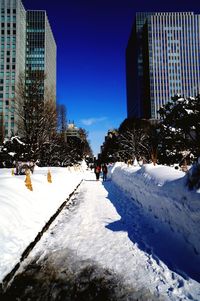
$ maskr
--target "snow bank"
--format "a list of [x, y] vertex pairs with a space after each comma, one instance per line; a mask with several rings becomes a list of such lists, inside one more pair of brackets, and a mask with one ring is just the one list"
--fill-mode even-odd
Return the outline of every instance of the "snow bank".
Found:
[[26, 176], [11, 176], [11, 169], [0, 169], [0, 248], [1, 252], [0, 269], [0, 282], [7, 275], [19, 260], [21, 255], [25, 249], [35, 238], [49, 219], [57, 210], [79, 183], [83, 177], [83, 169], [79, 170], [72, 168], [50, 168], [51, 173], [52, 183], [48, 183], [47, 176], [48, 168], [40, 168], [36, 167], [34, 173], [31, 177], [33, 192], [27, 189], [24, 182]]
[[141, 167], [127, 167], [127, 165], [123, 163], [116, 163], [113, 168], [110, 169], [110, 175], [112, 179], [122, 190], [128, 194], [141, 205], [146, 212], [155, 218], [160, 220], [165, 223], [169, 224], [171, 230], [182, 234], [186, 242], [192, 246], [195, 253], [200, 255], [200, 191], [190, 191], [186, 186], [186, 176], [184, 172], [173, 169], [175, 168], [158, 165], [156, 166], [148, 164]]

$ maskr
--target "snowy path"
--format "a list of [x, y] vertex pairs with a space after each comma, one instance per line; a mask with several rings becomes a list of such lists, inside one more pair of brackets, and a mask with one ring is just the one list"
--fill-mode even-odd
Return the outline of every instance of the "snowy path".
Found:
[[[70, 210], [66, 209], [61, 214], [31, 253], [27, 261], [28, 263], [35, 258], [41, 260], [54, 252], [58, 257], [60, 251], [68, 249], [72, 251], [79, 259], [86, 260], [91, 260], [98, 264], [100, 267], [112, 270], [123, 279], [124, 283], [138, 289], [146, 288], [153, 294], [165, 300], [200, 300], [200, 284], [190, 278], [186, 280], [182, 277], [167, 267], [166, 264], [156, 257], [151, 255], [152, 246], [160, 245], [160, 252], [162, 249], [162, 244], [157, 242], [158, 238], [162, 239], [162, 235], [165, 234], [165, 229], [156, 229], [156, 222], [149, 224], [148, 220], [143, 216], [140, 207], [134, 202], [129, 199], [110, 181], [102, 183], [101, 181], [95, 181], [93, 174], [88, 172], [84, 181], [79, 190], [73, 205]], [[168, 248], [170, 245], [163, 242], [163, 248]], [[152, 244], [155, 239], [155, 245]], [[161, 254], [165, 254], [164, 250]]]

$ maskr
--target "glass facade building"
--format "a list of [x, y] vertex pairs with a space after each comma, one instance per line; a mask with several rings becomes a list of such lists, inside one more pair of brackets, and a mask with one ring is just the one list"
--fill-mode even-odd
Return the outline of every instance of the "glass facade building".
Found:
[[189, 12], [175, 12], [173, 13], [137, 13], [136, 17], [136, 21], [128, 44], [126, 56], [127, 68], [127, 105], [128, 117], [134, 117], [159, 119], [158, 110], [162, 105], [171, 100], [171, 97], [178, 94], [184, 97], [195, 96], [200, 93], [200, 15]]
[[44, 83], [43, 95], [44, 99], [47, 86], [49, 90], [50, 88], [55, 100], [56, 90], [56, 45], [54, 39], [48, 20], [47, 16], [45, 11], [26, 11], [21, 0], [0, 0], [0, 129], [3, 136], [8, 137], [16, 133], [18, 128], [16, 124], [17, 116], [15, 113], [15, 93], [16, 87], [20, 74], [25, 74], [26, 82], [28, 86], [31, 72], [42, 72], [46, 74], [46, 79]]
[[45, 11], [27, 11], [26, 20], [26, 81], [27, 87], [33, 77], [39, 73], [47, 76], [43, 84], [42, 90], [43, 90], [42, 96], [45, 100], [46, 95], [50, 93], [55, 101], [56, 89], [56, 45], [54, 39], [48, 19]]

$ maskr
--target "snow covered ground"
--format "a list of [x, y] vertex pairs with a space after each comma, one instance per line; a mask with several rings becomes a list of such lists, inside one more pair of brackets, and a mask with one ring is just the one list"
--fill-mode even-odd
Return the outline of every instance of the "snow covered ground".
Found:
[[49, 256], [54, 263], [58, 264], [67, 248], [81, 260], [92, 260], [100, 266], [111, 270], [122, 278], [127, 285], [138, 289], [147, 288], [153, 295], [161, 297], [165, 300], [200, 300], [200, 267], [199, 244], [200, 196], [199, 192], [188, 191], [185, 186], [184, 173], [168, 167], [147, 165], [143, 167], [128, 167], [121, 163], [115, 165], [110, 172], [109, 180], [107, 182], [95, 181], [94, 174], [89, 171], [81, 172], [58, 168], [52, 169], [52, 185], [46, 181], [47, 169], [37, 168], [32, 178], [33, 186], [33, 193], [24, 186], [24, 176], [11, 177], [11, 170], [1, 170], [0, 175], [0, 240], [1, 258], [0, 275], [2, 280], [17, 261], [25, 248], [34, 238], [46, 222], [82, 178], [86, 179], [78, 190], [76, 203], [70, 210], [66, 209], [62, 212], [30, 254], [28, 262], [37, 257], [39, 262]]
[[79, 171], [75, 171], [74, 168], [51, 168], [52, 183], [47, 182], [47, 175], [48, 169], [36, 167], [34, 172], [31, 176], [33, 191], [27, 189], [24, 182], [25, 176], [21, 175], [15, 176], [11, 176], [11, 169], [0, 169], [0, 249], [1, 253], [0, 258], [0, 282], [15, 265], [19, 260], [21, 255], [27, 246], [34, 240], [36, 236], [42, 229], [47, 222], [74, 189], [83, 177], [83, 173]]
[[118, 163], [111, 171], [111, 175], [112, 179], [121, 189], [138, 202], [150, 217], [158, 218], [162, 222], [168, 224], [172, 231], [182, 234], [185, 240], [193, 249], [195, 254], [200, 255], [200, 189], [196, 190], [190, 191], [186, 185], [186, 181], [187, 175], [183, 172], [170, 167], [158, 165], [154, 166], [150, 164], [142, 166], [142, 168], [133, 166], [128, 168], [126, 164], [122, 163]]

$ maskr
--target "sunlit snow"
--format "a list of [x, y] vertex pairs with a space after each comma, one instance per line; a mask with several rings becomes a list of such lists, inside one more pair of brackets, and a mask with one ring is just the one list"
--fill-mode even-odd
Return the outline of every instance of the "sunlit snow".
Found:
[[128, 166], [123, 163], [117, 163], [114, 167], [110, 167], [108, 181], [104, 182], [95, 180], [93, 171], [83, 169], [79, 170], [64, 168], [51, 168], [52, 183], [47, 182], [47, 168], [36, 168], [34, 173], [31, 177], [32, 181], [33, 191], [28, 190], [24, 183], [25, 176], [11, 176], [11, 169], [0, 169], [0, 247], [1, 251], [0, 270], [1, 282], [19, 260], [22, 253], [29, 243], [33, 241], [37, 234], [82, 179], [84, 179], [78, 190], [76, 203], [73, 210], [65, 209], [29, 255], [30, 259], [39, 254], [40, 258], [54, 252], [54, 257], [64, 249], [68, 249], [84, 260], [90, 259], [104, 268], [109, 268], [122, 277], [127, 284], [146, 288], [167, 300], [200, 300], [200, 193], [188, 190], [185, 184], [185, 173], [174, 169], [173, 167], [146, 165], [142, 167], [136, 166]]

